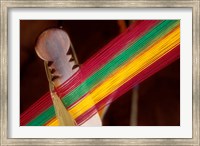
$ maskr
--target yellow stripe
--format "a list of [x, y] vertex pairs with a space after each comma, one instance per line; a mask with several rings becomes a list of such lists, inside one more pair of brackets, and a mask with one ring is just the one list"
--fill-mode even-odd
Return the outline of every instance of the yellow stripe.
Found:
[[[150, 46], [142, 52], [135, 57], [124, 64], [124, 65], [117, 69], [108, 77], [104, 81], [82, 100], [69, 110], [69, 111], [72, 115], [74, 119], [76, 118], [100, 101], [105, 97], [110, 94], [130, 79], [132, 78], [147, 67], [154, 63], [157, 60], [163, 56], [168, 52], [178, 45], [180, 42], [180, 27], [177, 27], [167, 35], [159, 40], [156, 41], [156, 43]], [[54, 126], [58, 123], [56, 123], [56, 119], [52, 119], [52, 121], [46, 124], [49, 125], [50, 127], [50, 125]], [[94, 103], [90, 101], [93, 99]]]

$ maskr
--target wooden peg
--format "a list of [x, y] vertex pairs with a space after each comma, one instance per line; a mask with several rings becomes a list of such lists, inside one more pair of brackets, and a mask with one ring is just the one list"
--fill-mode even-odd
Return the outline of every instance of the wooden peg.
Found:
[[45, 61], [49, 62], [48, 63], [48, 66], [51, 71], [52, 75], [52, 79], [56, 87], [60, 85], [74, 74], [79, 68], [79, 66], [73, 57], [73, 54], [70, 54], [68, 53], [71, 45], [70, 39], [67, 33], [63, 30], [54, 28], [55, 29], [49, 29], [45, 31], [39, 36], [35, 49], [38, 56]]

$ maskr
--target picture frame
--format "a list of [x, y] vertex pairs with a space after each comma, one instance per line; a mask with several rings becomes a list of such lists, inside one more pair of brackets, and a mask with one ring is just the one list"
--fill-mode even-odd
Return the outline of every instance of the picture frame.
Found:
[[[200, 40], [199, 38], [200, 34], [199, 30], [200, 20], [200, 1], [198, 0], [191, 1], [187, 0], [183, 1], [165, 1], [161, 0], [155, 1], [136, 1], [132, 0], [102, 1], [92, 1], [88, 0], [84, 1], [69, 0], [65, 1], [30, 1], [10, 0], [12, 1], [1, 0], [1, 51], [0, 80], [1, 84], [0, 88], [1, 106], [1, 145], [199, 145], [199, 95], [200, 89], [199, 83], [200, 79], [199, 68], [200, 64], [199, 63], [200, 50], [199, 45]], [[193, 56], [192, 60], [193, 64], [192, 71], [193, 79], [192, 83], [193, 93], [193, 98], [192, 102], [193, 106], [193, 138], [179, 139], [121, 139], [105, 139], [101, 138], [89, 139], [50, 139], [52, 138], [44, 139], [37, 139], [33, 138], [23, 139], [18, 139], [8, 138], [8, 98], [9, 92], [8, 81], [9, 83], [8, 74], [9, 69], [8, 62], [8, 46], [9, 48], [8, 39], [8, 12], [9, 8], [20, 8], [18, 7], [35, 8], [39, 7], [42, 8], [50, 7], [63, 8], [77, 8], [75, 7], [99, 8], [103, 7], [110, 8], [114, 7], [115, 8], [184, 8], [192, 8], [193, 30], [192, 34], [193, 38]]]

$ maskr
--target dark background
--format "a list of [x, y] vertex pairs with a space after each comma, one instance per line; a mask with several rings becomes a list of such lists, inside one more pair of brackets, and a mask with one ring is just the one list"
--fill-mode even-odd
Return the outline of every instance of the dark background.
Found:
[[[65, 21], [53, 20], [21, 20], [20, 23], [20, 113], [24, 112], [27, 108], [40, 98], [44, 94], [49, 90], [43, 62], [36, 54], [34, 47], [38, 37], [43, 31], [49, 28], [57, 28], [61, 26], [68, 33], [73, 44], [80, 64], [86, 61], [91, 56], [124, 30], [131, 23], [138, 23], [134, 21], [115, 20], [111, 21], [105, 20], [69, 20]], [[166, 68], [160, 71], [140, 84], [137, 89], [138, 99], [134, 104], [137, 104], [137, 116], [135, 125], [144, 126], [180, 126], [180, 60], [177, 60]], [[112, 103], [103, 119], [103, 125], [116, 126], [126, 126], [130, 125], [131, 111], [132, 100], [134, 99], [133, 94], [133, 89], [132, 89]]]

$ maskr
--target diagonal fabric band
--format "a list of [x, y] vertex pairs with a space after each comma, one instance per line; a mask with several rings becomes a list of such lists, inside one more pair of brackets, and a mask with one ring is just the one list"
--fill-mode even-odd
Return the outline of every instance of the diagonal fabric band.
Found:
[[[144, 21], [139, 21], [135, 27], [130, 26], [125, 32], [116, 38], [93, 56], [85, 63], [82, 65], [80, 70], [73, 76], [57, 89], [57, 92], [62, 99], [64, 104], [79, 125], [83, 123], [93, 115], [96, 113], [95, 107], [99, 110], [109, 103], [113, 101], [134, 86], [138, 84], [170, 63], [179, 58], [180, 54], [179, 48], [180, 40], [180, 21], [176, 20], [169, 20], [161, 21], [148, 20]], [[38, 101], [34, 104], [25, 112], [20, 116], [20, 125], [32, 125], [36, 126], [45, 125], [57, 125], [57, 119], [55, 119], [55, 114], [49, 94], [48, 92]]]

